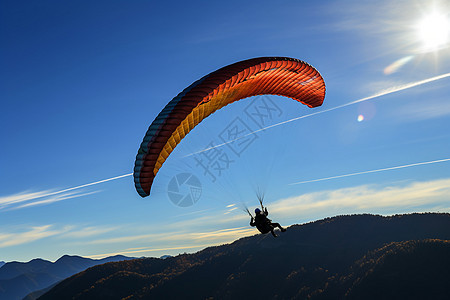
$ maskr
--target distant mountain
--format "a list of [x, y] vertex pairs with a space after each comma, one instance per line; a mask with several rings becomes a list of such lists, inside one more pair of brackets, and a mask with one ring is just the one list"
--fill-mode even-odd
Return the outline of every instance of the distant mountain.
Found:
[[291, 226], [276, 239], [269, 235], [258, 235], [241, 239], [231, 244], [208, 248], [194, 254], [186, 254], [166, 259], [146, 258], [106, 264], [94, 267], [73, 276], [59, 283], [39, 299], [251, 299], [445, 299], [450, 299], [450, 241], [450, 214], [412, 214], [387, 217], [367, 215], [340, 216], [306, 224]]
[[26, 263], [18, 262], [10, 262], [3, 265], [0, 269], [0, 299], [21, 299], [33, 291], [44, 289], [70, 276], [93, 266], [109, 262], [120, 261], [132, 259], [124, 256], [116, 256], [103, 259], [97, 260], [75, 256], [71, 256], [65, 255], [53, 263], [42, 259], [34, 259]]
[[0, 268], [6, 263], [4, 261], [0, 261]]
[[171, 255], [164, 255], [159, 258], [161, 259], [166, 259], [172, 257]]

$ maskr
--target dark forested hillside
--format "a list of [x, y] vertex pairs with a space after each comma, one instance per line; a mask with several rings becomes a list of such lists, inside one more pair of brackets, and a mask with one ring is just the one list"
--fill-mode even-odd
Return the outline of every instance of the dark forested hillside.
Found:
[[317, 295], [317, 299], [335, 299], [340, 298], [344, 295], [349, 299], [449, 299], [450, 293], [449, 281], [450, 277], [450, 241], [446, 240], [428, 239], [417, 241], [393, 242], [373, 251], [371, 251], [361, 259], [355, 262], [349, 270], [343, 275], [330, 278], [327, 283], [327, 288]]
[[448, 288], [450, 264], [450, 214], [412, 214], [388, 217], [365, 215], [341, 216], [301, 225], [292, 226], [277, 238], [267, 235], [259, 235], [241, 239], [231, 244], [209, 248], [191, 255], [186, 254], [164, 259], [149, 258], [106, 264], [88, 269], [61, 282], [39, 299], [240, 299], [244, 298], [255, 299], [335, 299], [339, 298], [360, 299], [375, 299], [422, 298], [448, 299], [450, 295]]

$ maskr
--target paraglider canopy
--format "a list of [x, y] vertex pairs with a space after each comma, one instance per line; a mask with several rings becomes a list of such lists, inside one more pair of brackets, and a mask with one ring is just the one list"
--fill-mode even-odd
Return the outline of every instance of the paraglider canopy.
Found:
[[205, 118], [217, 110], [235, 101], [253, 96], [267, 94], [278, 95], [288, 97], [298, 101], [310, 107], [316, 107], [322, 105], [325, 95], [325, 84], [319, 72], [308, 64], [297, 59], [284, 57], [261, 57], [238, 62], [222, 68], [207, 75], [192, 84], [170, 101], [151, 124], [138, 151], [136, 158], [134, 172], [134, 179], [137, 192], [143, 197], [148, 196], [154, 179], [162, 165], [174, 149], [191, 130]]

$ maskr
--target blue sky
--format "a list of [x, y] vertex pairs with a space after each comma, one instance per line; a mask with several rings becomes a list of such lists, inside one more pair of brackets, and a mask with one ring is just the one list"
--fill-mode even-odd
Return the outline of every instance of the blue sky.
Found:
[[[242, 209], [245, 203], [252, 209], [258, 204], [254, 190], [262, 190], [272, 218], [285, 226], [341, 214], [365, 213], [390, 214], [429, 211], [449, 212], [450, 170], [450, 109], [449, 94], [450, 50], [445, 30], [431, 42], [419, 32], [426, 26], [420, 21], [437, 10], [446, 21], [450, 10], [446, 2], [376, 1], [322, 1], [318, 3], [297, 1], [220, 2], [204, 1], [155, 2], [151, 1], [2, 1], [0, 5], [1, 66], [0, 77], [0, 261], [26, 261], [37, 257], [54, 260], [65, 254], [79, 255], [96, 258], [117, 254], [133, 256], [156, 256], [194, 251], [256, 233]], [[221, 67], [241, 60], [261, 56], [286, 56], [305, 60], [320, 71], [328, 88], [323, 107], [311, 109], [289, 99], [273, 96], [262, 96], [246, 99], [222, 109], [196, 127], [174, 151], [156, 177], [151, 196], [143, 199], [136, 192], [131, 174], [138, 148], [149, 125], [166, 104], [192, 82]], [[179, 207], [169, 200], [170, 180], [182, 173], [194, 175], [201, 184], [201, 193], [193, 206]], [[250, 132], [277, 125], [243, 139], [241, 144], [227, 144], [207, 152], [196, 152], [224, 142], [230, 129], [240, 127]], [[197, 160], [226, 156], [222, 170], [202, 169]], [[300, 184], [295, 183], [354, 173], [362, 174]], [[253, 112], [266, 108], [272, 112], [259, 119]], [[390, 169], [420, 163], [426, 164]]]

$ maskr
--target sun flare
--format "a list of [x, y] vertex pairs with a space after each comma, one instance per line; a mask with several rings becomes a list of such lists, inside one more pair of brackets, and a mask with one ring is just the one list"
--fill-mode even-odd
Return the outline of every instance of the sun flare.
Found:
[[449, 31], [450, 22], [446, 16], [437, 12], [434, 12], [422, 19], [417, 26], [418, 30], [418, 36], [423, 45], [425, 51], [432, 51], [437, 50], [442, 47], [446, 45], [448, 41]]

